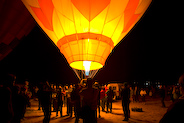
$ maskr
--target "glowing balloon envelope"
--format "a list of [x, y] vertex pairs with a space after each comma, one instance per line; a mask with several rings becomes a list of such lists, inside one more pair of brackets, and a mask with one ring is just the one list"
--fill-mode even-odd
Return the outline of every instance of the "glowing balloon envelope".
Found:
[[22, 0], [24, 4], [27, 8], [33, 17], [39, 25], [55, 44], [60, 50], [67, 60], [71, 67], [77, 70], [84, 70], [87, 77], [90, 73], [90, 71], [95, 71], [103, 67], [107, 58], [111, 52], [114, 47], [120, 42], [139, 20], [142, 16], [150, 4], [152, 0]]

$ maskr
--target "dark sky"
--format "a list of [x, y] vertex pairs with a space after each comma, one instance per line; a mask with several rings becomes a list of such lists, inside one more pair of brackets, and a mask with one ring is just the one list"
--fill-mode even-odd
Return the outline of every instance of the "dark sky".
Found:
[[[146, 80], [156, 81], [159, 80], [165, 83], [177, 82], [178, 78], [184, 71], [184, 54], [182, 31], [181, 13], [180, 10], [179, 3], [173, 3], [175, 2], [170, 0], [166, 2], [161, 0], [157, 0], [152, 2], [149, 8], [143, 17], [140, 21], [134, 28], [112, 52], [107, 60], [105, 65], [103, 69], [99, 70], [95, 78], [100, 82], [103, 83], [110, 81], [138, 81], [142, 82]], [[64, 57], [59, 51], [56, 47], [41, 30], [37, 25], [28, 36], [24, 38], [18, 46], [5, 58], [0, 62], [0, 66], [1, 72], [5, 72], [12, 73], [16, 75], [19, 81], [23, 81], [24, 79], [28, 79], [33, 82], [44, 80], [49, 80], [50, 82], [67, 83], [78, 81], [78, 80], [73, 71], [69, 66]]]

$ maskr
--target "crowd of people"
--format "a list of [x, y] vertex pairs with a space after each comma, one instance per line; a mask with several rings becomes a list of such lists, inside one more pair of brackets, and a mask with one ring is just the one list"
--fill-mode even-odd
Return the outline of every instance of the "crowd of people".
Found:
[[77, 83], [73, 85], [67, 86], [62, 86], [64, 87], [58, 86], [52, 87], [48, 81], [39, 83], [36, 87], [29, 88], [29, 82], [25, 80], [25, 84], [15, 84], [16, 76], [9, 74], [2, 77], [0, 81], [0, 98], [2, 99], [0, 104], [1, 108], [1, 114], [0, 118], [3, 123], [20, 123], [23, 118], [26, 111], [26, 107], [31, 107], [30, 100], [31, 98], [38, 99], [39, 105], [37, 110], [43, 110], [44, 116], [43, 123], [49, 123], [52, 109], [56, 112], [57, 117], [59, 112], [61, 117], [63, 117], [63, 109], [62, 111], [63, 106], [67, 106], [67, 115], [71, 117], [73, 113], [76, 118], [75, 122], [77, 123], [81, 117], [84, 123], [93, 123], [97, 122], [97, 107], [99, 110], [99, 118], [100, 116], [100, 105], [101, 105], [100, 101], [103, 102], [103, 111], [105, 111], [105, 104], [107, 107], [107, 114], [110, 107], [110, 112], [112, 112], [112, 105], [113, 91], [110, 86], [108, 89], [107, 87], [101, 88], [98, 83], [94, 84], [94, 80], [88, 79], [86, 83], [81, 84]]
[[[26, 111], [26, 107], [30, 107], [31, 105], [29, 100], [30, 98], [37, 99], [39, 103], [38, 110], [43, 110], [44, 116], [43, 123], [49, 123], [52, 110], [56, 112], [56, 118], [60, 112], [60, 117], [63, 117], [63, 107], [66, 106], [68, 111], [66, 112], [68, 116], [72, 117], [73, 113], [75, 116], [75, 123], [79, 123], [79, 119], [83, 119], [83, 123], [97, 123], [97, 110], [100, 118], [100, 111], [108, 113], [112, 113], [112, 107], [114, 95], [115, 94], [111, 86], [102, 86], [97, 82], [95, 82], [91, 79], [87, 79], [87, 83], [75, 83], [74, 85], [66, 86], [51, 86], [48, 81], [39, 83], [39, 84], [31, 89], [29, 87], [29, 83], [27, 80], [22, 86], [15, 84], [16, 76], [9, 74], [2, 77], [0, 83], [0, 98], [3, 99], [0, 104], [1, 108], [1, 114], [2, 114], [0, 118], [3, 123], [20, 123], [23, 118]], [[166, 96], [169, 96], [172, 101], [174, 106], [169, 109], [160, 122], [162, 122], [169, 119], [169, 117], [171, 114], [175, 116], [173, 109], [178, 108], [176, 105], [180, 99], [179, 105], [183, 104], [183, 83], [184, 77], [180, 77], [179, 81], [181, 86], [163, 86], [161, 84], [158, 90], [152, 87], [150, 88], [140, 88], [137, 86], [132, 86], [132, 87], [125, 82], [119, 91], [122, 102], [122, 107], [124, 114], [124, 121], [128, 121], [130, 117], [130, 111], [129, 106], [130, 102], [146, 102], [145, 97], [150, 96], [151, 98], [155, 96], [157, 92], [161, 98], [162, 107], [166, 107], [164, 101]]]
[[[79, 119], [82, 118], [84, 123], [93, 123], [97, 122], [97, 110], [98, 108], [99, 117], [101, 117], [100, 114], [100, 107], [102, 107], [102, 111], [106, 112], [105, 111], [105, 107], [107, 107], [106, 113], [112, 112], [112, 105], [113, 97], [114, 93], [111, 87], [107, 88], [108, 87], [100, 87], [98, 83], [94, 83], [94, 81], [90, 79], [88, 79], [86, 83], [77, 83], [73, 85], [67, 86], [62, 87], [60, 86], [51, 87], [47, 81], [47, 89], [45, 90], [43, 85], [41, 83], [41, 87], [44, 89], [40, 88], [37, 93], [38, 97], [38, 99], [43, 109], [45, 118], [44, 117], [44, 122], [49, 122], [50, 118], [51, 106], [51, 101], [53, 104], [53, 110], [56, 111], [56, 116], [58, 116], [58, 112], [60, 112], [60, 116], [63, 117], [63, 109], [62, 111], [63, 106], [67, 106], [67, 115], [71, 117], [73, 113], [74, 114], [76, 119], [75, 118], [75, 123], [78, 123]], [[47, 96], [48, 98], [42, 96], [44, 91], [48, 92], [48, 94], [44, 93], [44, 96]], [[49, 107], [46, 111], [45, 108], [45, 102], [49, 102], [46, 104], [48, 108]], [[44, 100], [49, 100], [47, 101]]]
[[28, 92], [27, 94], [28, 89], [26, 83], [24, 86], [20, 87], [21, 86], [16, 86], [15, 83], [16, 76], [15, 76], [11, 74], [7, 75], [1, 76], [0, 85], [0, 100], [1, 98], [0, 105], [1, 113], [0, 118], [0, 122], [5, 123], [20, 123], [21, 119], [24, 118], [24, 115], [26, 111], [26, 107], [29, 106], [30, 106]]

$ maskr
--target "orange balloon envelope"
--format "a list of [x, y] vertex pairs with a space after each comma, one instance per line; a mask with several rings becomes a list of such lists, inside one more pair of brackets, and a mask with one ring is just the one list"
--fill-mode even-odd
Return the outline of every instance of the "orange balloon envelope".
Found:
[[79, 70], [95, 70], [99, 69], [103, 67], [107, 58], [113, 49], [126, 35], [129, 32], [142, 16], [150, 4], [152, 0], [22, 0], [24, 4], [32, 15], [39, 25], [55, 44], [59, 48], [61, 52], [65, 57], [72, 68]]

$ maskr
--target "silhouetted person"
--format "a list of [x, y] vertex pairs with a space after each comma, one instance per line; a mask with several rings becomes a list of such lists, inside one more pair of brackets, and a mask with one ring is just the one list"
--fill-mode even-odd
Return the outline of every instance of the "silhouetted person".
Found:
[[12, 104], [14, 113], [13, 122], [14, 123], [20, 123], [21, 119], [23, 118], [26, 110], [27, 101], [25, 96], [20, 93], [19, 94], [20, 90], [18, 86], [15, 86], [12, 91]]
[[50, 122], [51, 108], [51, 98], [52, 92], [50, 87], [48, 83], [49, 82], [47, 82], [43, 84], [43, 88], [40, 89], [41, 93], [40, 91], [41, 95], [40, 98], [41, 104], [44, 114], [44, 116], [43, 123], [49, 123]]
[[30, 103], [28, 98], [27, 95], [26, 93], [25, 95], [25, 88], [23, 87], [21, 87], [20, 92], [21, 97], [22, 101], [21, 105], [23, 106], [22, 109], [22, 117], [23, 119], [26, 111], [26, 106]]
[[105, 111], [105, 104], [106, 100], [105, 95], [105, 88], [102, 88], [100, 92], [100, 97], [101, 103], [102, 111]]
[[99, 90], [98, 99], [98, 106], [97, 107], [99, 116], [97, 117], [101, 118], [100, 113], [100, 86], [98, 82], [95, 82], [94, 87]]
[[92, 79], [88, 79], [87, 82], [87, 88], [82, 89], [80, 93], [80, 94], [82, 98], [82, 102], [83, 110], [85, 115], [84, 116], [83, 122], [86, 123], [97, 123], [97, 116], [96, 118], [97, 114], [96, 116], [97, 112], [98, 98], [99, 90], [97, 89], [92, 87], [93, 83]]
[[146, 93], [145, 89], [141, 88], [140, 95], [143, 103], [144, 101], [145, 103], [145, 99]]
[[62, 117], [62, 108], [63, 104], [62, 95], [61, 88], [59, 88], [57, 92], [56, 98], [57, 100], [58, 105], [57, 103], [56, 114], [56, 116], [58, 116], [58, 112], [60, 109], [60, 117]]
[[162, 86], [160, 86], [160, 95], [161, 99], [162, 107], [165, 107], [164, 98], [165, 100], [165, 88]]
[[71, 84], [70, 87], [67, 89], [66, 90], [67, 106], [67, 116], [68, 114], [71, 118], [72, 116], [72, 109], [73, 105], [71, 101], [71, 93], [73, 89]]
[[122, 121], [128, 121], [130, 114], [129, 106], [130, 100], [130, 89], [128, 87], [127, 83], [124, 83], [124, 85], [121, 93], [122, 101], [122, 105], [124, 113], [125, 119]]
[[109, 88], [106, 93], [107, 95], [107, 113], [109, 112], [108, 109], [110, 105], [110, 114], [112, 111], [112, 103], [114, 95], [114, 93], [111, 86], [109, 86]]
[[174, 101], [172, 92], [173, 90], [171, 89], [173, 89], [171, 85], [168, 89], [168, 94], [170, 98], [170, 101], [171, 99], [173, 103]]
[[81, 106], [80, 97], [79, 93], [82, 88], [81, 88], [76, 82], [75, 87], [71, 93], [71, 101], [72, 101], [74, 105], [74, 110], [75, 116], [76, 120], [75, 118], [75, 123], [78, 123], [80, 116], [81, 111], [80, 113], [81, 109]]
[[12, 76], [8, 75], [4, 75], [0, 77], [1, 81], [0, 79], [0, 122], [5, 123], [10, 123], [14, 115], [12, 105], [12, 92], [10, 88], [11, 88], [13, 84], [13, 80], [14, 80]]
[[173, 95], [173, 102], [176, 100], [178, 100], [180, 93], [180, 91], [178, 87], [176, 86], [174, 86], [173, 89], [172, 93]]
[[40, 101], [41, 95], [41, 89], [40, 91], [42, 84], [41, 86], [41, 82], [38, 87], [40, 89], [37, 91], [38, 103], [38, 110], [41, 110], [41, 99]]
[[180, 123], [184, 122], [183, 114], [184, 108], [184, 74], [180, 76], [179, 81], [180, 87], [181, 85], [182, 96], [177, 100], [169, 107], [167, 111], [163, 117], [160, 121], [160, 123]]
[[138, 88], [139, 87], [135, 86], [133, 94], [133, 102], [138, 102], [139, 101], [138, 97], [139, 98]]

